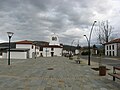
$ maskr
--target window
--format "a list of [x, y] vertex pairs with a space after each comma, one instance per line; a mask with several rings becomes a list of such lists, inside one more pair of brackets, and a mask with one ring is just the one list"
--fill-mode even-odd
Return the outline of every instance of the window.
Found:
[[43, 47], [40, 47], [39, 51], [43, 51]]
[[32, 44], [32, 48], [33, 50], [33, 46]]
[[108, 55], [108, 50], [107, 52], [107, 57]]
[[52, 37], [53, 42], [54, 41], [57, 41], [57, 37]]
[[111, 44], [109, 47], [109, 50], [111, 50]]
[[107, 49], [108, 51], [108, 47], [107, 45]]
[[51, 48], [51, 51], [55, 50], [53, 49], [55, 48]]
[[114, 45], [112, 45], [112, 49], [114, 50]]
[[114, 50], [113, 52], [113, 57], [114, 55]]
[[111, 56], [111, 50], [109, 53], [109, 56]]

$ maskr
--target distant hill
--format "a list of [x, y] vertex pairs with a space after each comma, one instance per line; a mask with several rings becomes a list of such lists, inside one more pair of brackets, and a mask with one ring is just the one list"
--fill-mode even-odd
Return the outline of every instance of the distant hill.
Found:
[[63, 50], [67, 50], [68, 51], [73, 50], [71, 51], [75, 52], [76, 48], [75, 46], [65, 45], [63, 45]]
[[[0, 43], [0, 47], [2, 48], [3, 47], [9, 47], [9, 43]], [[10, 48], [16, 48], [16, 46], [15, 42], [11, 42], [10, 46], [12, 47]]]
[[97, 45], [95, 46], [99, 49], [104, 48], [104, 46], [102, 45]]

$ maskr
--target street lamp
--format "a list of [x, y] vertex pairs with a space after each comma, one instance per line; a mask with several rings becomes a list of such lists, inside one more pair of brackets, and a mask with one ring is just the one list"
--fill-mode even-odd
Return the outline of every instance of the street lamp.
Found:
[[70, 49], [70, 56], [69, 57], [73, 56], [71, 54], [72, 54], [71, 51], [72, 53], [71, 47], [72, 49], [72, 45], [74, 41], [74, 39], [71, 43]]
[[88, 44], [88, 65], [90, 65], [90, 43], [92, 31], [94, 26], [97, 21], [94, 21], [94, 22], [91, 29], [89, 37], [89, 40], [88, 38], [85, 34], [84, 36], [86, 37]]
[[12, 32], [7, 32], [9, 39], [9, 48], [8, 61], [8, 65], [10, 65], [10, 46], [11, 48], [10, 43], [11, 37], [12, 37], [14, 33]]

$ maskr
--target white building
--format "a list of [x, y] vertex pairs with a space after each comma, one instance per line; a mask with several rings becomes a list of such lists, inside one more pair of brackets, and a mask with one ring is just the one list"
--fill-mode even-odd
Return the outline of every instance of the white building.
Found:
[[105, 43], [105, 55], [108, 56], [120, 56], [120, 38], [113, 40], [109, 42]]
[[49, 57], [58, 56], [62, 56], [62, 46], [52, 45], [48, 45], [50, 46], [44, 46], [43, 49], [43, 57]]
[[[58, 36], [55, 34], [54, 34], [50, 36], [50, 40], [49, 45], [42, 46], [43, 50], [42, 48], [41, 52], [42, 50], [41, 54], [43, 57], [47, 57], [56, 56], [62, 56], [62, 54], [63, 46], [60, 45]], [[40, 48], [41, 48], [41, 47], [40, 46]]]
[[[29, 53], [28, 51], [29, 55], [28, 53], [29, 56], [26, 57], [30, 58], [34, 58], [35, 56], [35, 54], [36, 50], [34, 49], [36, 49], [34, 43], [33, 45], [33, 41], [29, 41], [25, 40], [24, 41], [20, 41], [16, 42], [16, 50], [18, 48], [19, 49], [20, 48], [25, 49], [29, 49]], [[37, 49], [37, 51], [38, 51], [38, 50]]]
[[[17, 48], [13, 49], [10, 49], [10, 58], [13, 59], [25, 59], [29, 58], [29, 53], [30, 49], [26, 49], [22, 48], [24, 49], [20, 48], [15, 49]], [[4, 53], [5, 57], [7, 56], [8, 59], [8, 49], [6, 55]]]
[[78, 55], [80, 51], [81, 50], [76, 49], [75, 52], [76, 55]]
[[[35, 43], [34, 45], [32, 41], [23, 40], [25, 41], [21, 41], [15, 42], [15, 47], [10, 49], [10, 58], [13, 59], [21, 59], [34, 58], [38, 56], [39, 56], [39, 49], [36, 45], [35, 47]], [[1, 54], [0, 58], [8, 58], [8, 55], [9, 51], [7, 46], [4, 50], [2, 47], [3, 51], [2, 50]]]
[[[34, 58], [42, 56], [45, 57], [58, 56], [62, 56], [62, 54], [63, 46], [60, 45], [58, 36], [54, 34], [51, 36], [50, 37], [50, 41], [48, 45], [48, 43], [40, 42], [40, 40], [38, 45], [37, 42], [29, 41], [27, 40], [15, 42], [15, 47], [10, 49], [10, 58], [13, 59], [21, 59]], [[1, 51], [0, 52], [0, 58], [8, 58], [8, 54], [9, 52], [8, 47], [3, 47], [5, 48], [0, 48], [0, 50], [3, 50]]]

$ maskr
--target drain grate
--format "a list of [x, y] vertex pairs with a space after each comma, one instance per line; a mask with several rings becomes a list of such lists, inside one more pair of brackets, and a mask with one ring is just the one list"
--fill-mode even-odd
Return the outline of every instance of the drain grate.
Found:
[[48, 68], [48, 70], [53, 70], [53, 68]]

